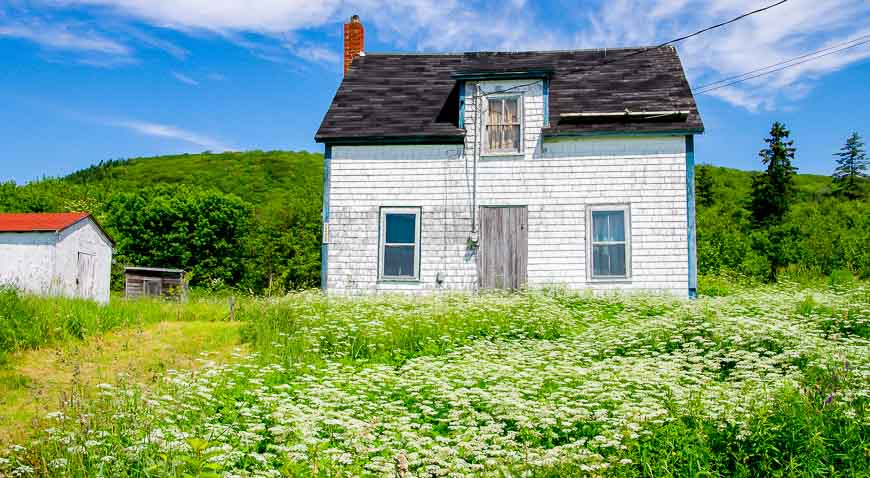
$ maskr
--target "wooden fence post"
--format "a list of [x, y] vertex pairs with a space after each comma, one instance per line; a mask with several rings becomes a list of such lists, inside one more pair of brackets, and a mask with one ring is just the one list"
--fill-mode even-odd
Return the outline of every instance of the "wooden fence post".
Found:
[[234, 314], [235, 310], [235, 301], [234, 296], [230, 296], [229, 309], [229, 320], [234, 322], [235, 318]]

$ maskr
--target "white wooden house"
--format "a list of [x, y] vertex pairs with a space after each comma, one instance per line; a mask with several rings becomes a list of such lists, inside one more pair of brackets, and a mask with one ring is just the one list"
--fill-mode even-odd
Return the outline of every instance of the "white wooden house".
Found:
[[322, 264], [322, 288], [341, 293], [394, 291], [425, 292], [441, 289], [516, 288], [555, 285], [577, 289], [654, 291], [693, 296], [697, 285], [694, 224], [693, 135], [703, 132], [703, 125], [676, 51], [672, 47], [542, 52], [438, 54], [364, 54], [362, 25], [356, 16], [345, 27], [346, 74], [315, 137], [325, 146]]
[[11, 286], [29, 293], [45, 295], [56, 295], [89, 299], [104, 303], [109, 302], [111, 265], [114, 243], [89, 213], [18, 213], [12, 214], [0, 214], [0, 286]]

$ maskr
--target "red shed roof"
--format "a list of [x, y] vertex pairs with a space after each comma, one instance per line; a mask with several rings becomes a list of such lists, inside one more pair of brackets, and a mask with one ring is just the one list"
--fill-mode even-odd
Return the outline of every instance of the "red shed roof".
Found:
[[91, 215], [86, 212], [73, 212], [71, 213], [0, 213], [0, 232], [51, 232], [60, 231]]
[[90, 218], [113, 247], [115, 245], [114, 241], [92, 216], [87, 212], [71, 212], [67, 213], [0, 213], [0, 233], [11, 232], [19, 233], [24, 232], [60, 232], [86, 218]]

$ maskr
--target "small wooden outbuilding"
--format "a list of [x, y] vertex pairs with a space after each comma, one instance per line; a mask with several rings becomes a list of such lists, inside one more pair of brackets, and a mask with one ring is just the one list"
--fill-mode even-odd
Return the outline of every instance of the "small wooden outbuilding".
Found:
[[128, 266], [125, 269], [125, 297], [130, 298], [145, 296], [163, 297], [178, 300], [186, 300], [187, 286], [184, 279], [185, 271], [180, 269]]

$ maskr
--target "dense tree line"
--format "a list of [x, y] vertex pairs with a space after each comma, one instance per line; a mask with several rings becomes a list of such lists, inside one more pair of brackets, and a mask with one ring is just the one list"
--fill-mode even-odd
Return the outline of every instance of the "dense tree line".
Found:
[[865, 172], [867, 164], [860, 136], [855, 132], [837, 155], [836, 167], [831, 178], [800, 176], [794, 163], [797, 150], [788, 130], [782, 123], [776, 122], [772, 127], [765, 147], [758, 153], [765, 170], [752, 175], [749, 189], [745, 189], [745, 175], [736, 171], [704, 165], [698, 167], [697, 180], [699, 270], [703, 273], [717, 273], [727, 271], [769, 280], [776, 280], [777, 274], [785, 270], [810, 275], [827, 275], [839, 270], [845, 270], [865, 278], [870, 277], [870, 251], [866, 246], [870, 241], [870, 205], [867, 200], [868, 182]]
[[[322, 187], [322, 156], [307, 152], [256, 152], [207, 154], [107, 161], [59, 179], [46, 179], [25, 184], [0, 183], [0, 211], [42, 212], [90, 210], [117, 241], [113, 285], [122, 287], [121, 271], [126, 264], [187, 269], [192, 285], [214, 289], [233, 287], [260, 293], [315, 287], [319, 284]], [[842, 269], [870, 278], [870, 208], [868, 201], [867, 161], [861, 137], [855, 132], [836, 155], [835, 170], [830, 178], [797, 174], [795, 145], [785, 125], [775, 122], [759, 154], [764, 170], [755, 174], [701, 164], [696, 171], [699, 267], [700, 273], [734, 272], [773, 281], [783, 268], [821, 275]]]

